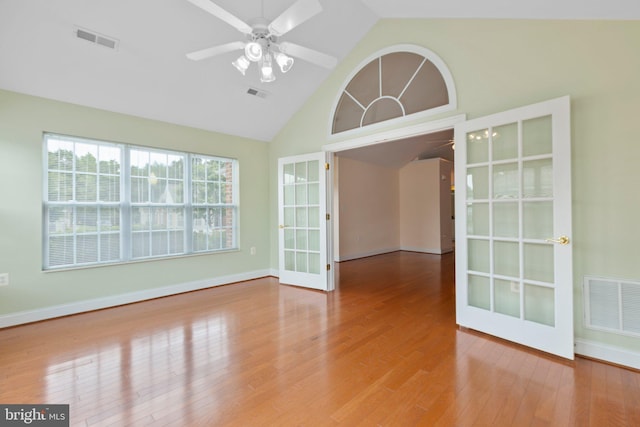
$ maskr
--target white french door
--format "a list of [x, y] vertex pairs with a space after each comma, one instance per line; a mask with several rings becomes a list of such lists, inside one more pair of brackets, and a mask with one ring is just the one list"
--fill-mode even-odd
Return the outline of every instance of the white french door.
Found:
[[281, 283], [328, 291], [333, 289], [333, 277], [330, 270], [331, 258], [328, 253], [329, 247], [327, 240], [331, 234], [329, 229], [330, 223], [328, 215], [327, 186], [329, 175], [325, 166], [328, 161], [326, 152], [282, 158], [278, 159], [278, 204], [279, 226], [279, 279]]
[[564, 97], [464, 122], [455, 126], [456, 276], [456, 312], [457, 324], [570, 359], [574, 357], [572, 253], [571, 240], [570, 117], [570, 99]]

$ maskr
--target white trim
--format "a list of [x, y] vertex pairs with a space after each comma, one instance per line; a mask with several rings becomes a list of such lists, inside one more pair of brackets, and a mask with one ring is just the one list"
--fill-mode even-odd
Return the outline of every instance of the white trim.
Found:
[[256, 279], [272, 275], [269, 269], [255, 271], [188, 282], [152, 289], [122, 294], [47, 307], [40, 309], [23, 311], [0, 316], [0, 329], [13, 326], [45, 320], [107, 308], [188, 292], [244, 281]]
[[366, 111], [366, 107], [355, 98], [350, 92], [345, 89], [344, 92], [345, 93], [364, 111], [362, 112]]
[[[412, 83], [426, 62], [428, 58], [424, 57], [421, 63], [414, 73], [401, 92], [398, 96], [398, 99], [402, 98], [402, 97], [406, 91]], [[382, 73], [381, 73], [379, 78], [381, 82], [382, 80]]]
[[459, 114], [441, 119], [404, 127], [351, 139], [344, 141], [323, 145], [321, 150], [331, 152], [337, 152], [350, 149], [406, 138], [437, 132], [443, 130], [451, 129], [458, 123], [466, 121], [466, 114]]
[[444, 106], [435, 107], [431, 109], [422, 111], [375, 123], [367, 125], [363, 127], [359, 127], [348, 130], [329, 136], [328, 140], [339, 140], [356, 138], [360, 135], [367, 133], [376, 132], [393, 127], [400, 127], [408, 123], [426, 120], [433, 116], [456, 110], [456, 108], [449, 105], [442, 105]]
[[453, 252], [454, 248], [442, 249], [429, 248], [407, 247], [396, 247], [392, 248], [387, 248], [353, 254], [344, 255], [340, 257], [336, 257], [335, 262], [341, 262], [374, 256], [400, 251], [417, 252], [438, 255], [440, 255]]
[[[404, 121], [424, 118], [448, 111], [452, 111], [457, 109], [457, 94], [453, 77], [449, 69], [445, 63], [436, 53], [425, 47], [412, 44], [398, 44], [380, 50], [370, 55], [351, 71], [340, 88], [332, 105], [331, 113], [328, 119], [328, 138], [334, 140], [348, 135], [359, 134], [372, 131], [382, 126], [387, 126], [400, 123]], [[432, 62], [438, 70], [444, 81], [446, 86], [449, 100], [448, 104], [394, 119], [376, 123], [374, 124], [333, 134], [332, 132], [335, 113], [343, 93], [351, 81], [362, 68], [376, 59], [388, 54], [398, 52], [408, 52], [420, 55]], [[423, 61], [420, 67], [424, 65]]]
[[401, 246], [400, 250], [404, 251], [424, 253], [441, 255], [447, 253], [453, 252], [453, 247], [443, 248], [429, 248], [421, 247]]
[[388, 248], [380, 249], [372, 251], [358, 253], [354, 254], [350, 254], [345, 256], [340, 256], [336, 257], [335, 262], [341, 262], [353, 260], [363, 258], [395, 252], [402, 250], [399, 246], [394, 248]]
[[636, 369], [640, 369], [640, 352], [636, 352], [618, 347], [582, 339], [575, 339], [575, 353], [579, 355]]
[[394, 101], [399, 105], [402, 112], [402, 116], [400, 117], [405, 117], [406, 115], [405, 109], [403, 104], [399, 101], [399, 98], [397, 98], [390, 96], [380, 96], [370, 103], [366, 108], [361, 118], [360, 123], [360, 127], [363, 127], [363, 122], [371, 106], [372, 106], [377, 102], [383, 99], [390, 99]]

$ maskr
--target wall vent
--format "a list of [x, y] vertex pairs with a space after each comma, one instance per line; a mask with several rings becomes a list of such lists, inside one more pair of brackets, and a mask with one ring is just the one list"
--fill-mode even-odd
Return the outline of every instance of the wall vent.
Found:
[[76, 26], [74, 33], [77, 38], [111, 49], [116, 49], [118, 45], [118, 40], [110, 37], [105, 36], [93, 31], [77, 27]]
[[250, 87], [249, 86], [246, 93], [250, 95], [265, 99], [270, 94], [267, 92], [256, 88]]
[[585, 312], [585, 321], [587, 329], [602, 330], [627, 335], [640, 336], [640, 282], [626, 281], [593, 277], [585, 277], [584, 282]]

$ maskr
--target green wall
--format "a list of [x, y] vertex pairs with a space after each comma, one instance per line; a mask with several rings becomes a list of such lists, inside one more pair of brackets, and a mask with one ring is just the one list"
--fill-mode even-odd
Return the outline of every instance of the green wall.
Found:
[[272, 232], [271, 265], [277, 267], [277, 187], [277, 157], [320, 151], [322, 145], [339, 141], [328, 137], [330, 119], [338, 93], [352, 72], [379, 50], [398, 44], [416, 44], [432, 50], [446, 63], [454, 79], [458, 96], [458, 110], [445, 115], [465, 113], [472, 118], [566, 95], [571, 95], [572, 121], [573, 235], [574, 263], [575, 325], [577, 338], [618, 346], [640, 352], [640, 339], [584, 329], [582, 284], [585, 274], [640, 281], [640, 263], [638, 259], [640, 192], [634, 189], [640, 179], [640, 133], [634, 128], [640, 108], [640, 49], [640, 23], [635, 21], [446, 20], [381, 20], [351, 53], [271, 143], [270, 155]]
[[[261, 142], [148, 120], [0, 90], [0, 273], [10, 273], [10, 286], [0, 288], [0, 316], [65, 304], [192, 282], [216, 279], [248, 272], [265, 271], [269, 268], [268, 199], [268, 144]], [[240, 171], [240, 251], [64, 271], [42, 272], [42, 167], [43, 135], [44, 131], [104, 140], [229, 157], [238, 159]], [[249, 248], [256, 246], [257, 254], [252, 257]]]

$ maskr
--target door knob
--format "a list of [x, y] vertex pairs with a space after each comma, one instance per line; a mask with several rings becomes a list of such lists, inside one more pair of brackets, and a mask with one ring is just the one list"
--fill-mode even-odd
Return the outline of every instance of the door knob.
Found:
[[562, 245], [566, 245], [569, 244], [570, 240], [568, 237], [563, 235], [556, 239], [552, 238], [544, 239], [548, 242], [553, 243], [557, 243]]

